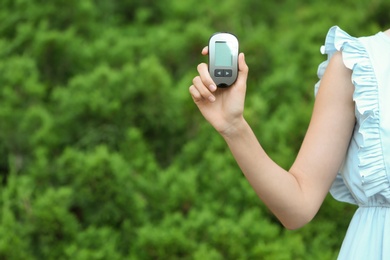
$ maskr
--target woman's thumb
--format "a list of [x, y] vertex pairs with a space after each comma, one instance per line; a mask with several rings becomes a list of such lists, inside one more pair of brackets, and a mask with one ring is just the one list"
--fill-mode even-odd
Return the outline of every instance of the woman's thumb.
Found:
[[240, 53], [238, 59], [238, 74], [237, 83], [240, 84], [246, 84], [247, 76], [248, 76], [249, 68], [247, 64], [246, 65], [245, 57], [244, 53]]

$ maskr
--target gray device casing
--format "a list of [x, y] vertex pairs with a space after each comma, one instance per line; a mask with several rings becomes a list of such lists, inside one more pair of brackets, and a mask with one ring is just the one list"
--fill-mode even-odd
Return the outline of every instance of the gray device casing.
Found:
[[[238, 59], [239, 45], [238, 40], [234, 34], [228, 33], [214, 33], [210, 38], [208, 48], [209, 46], [209, 71], [212, 78], [215, 83], [218, 87], [228, 87], [232, 85], [236, 81], [238, 74]], [[215, 63], [216, 56], [215, 55], [215, 42], [226, 42], [229, 46], [232, 56], [232, 66], [216, 66]]]

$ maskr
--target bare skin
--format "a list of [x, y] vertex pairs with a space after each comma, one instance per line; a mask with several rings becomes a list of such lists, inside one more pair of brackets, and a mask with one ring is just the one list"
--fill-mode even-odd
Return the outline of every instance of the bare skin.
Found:
[[[270, 159], [263, 149], [243, 115], [248, 69], [243, 52], [239, 56], [239, 74], [236, 83], [231, 87], [224, 89], [216, 88], [208, 72], [207, 64], [202, 63], [198, 65], [199, 76], [195, 77], [189, 91], [195, 103], [206, 120], [219, 132], [226, 142], [242, 171], [259, 197], [270, 209], [287, 229], [296, 229], [308, 223], [317, 213], [331, 185], [335, 178], [345, 156], [352, 134], [355, 122], [354, 109], [355, 105], [352, 99], [354, 87], [351, 81], [351, 71], [345, 67], [342, 60], [341, 53], [336, 53], [332, 58], [322, 79], [320, 88], [316, 98], [312, 116], [308, 129], [300, 150], [292, 166], [288, 171], [283, 169]], [[207, 56], [208, 52], [207, 47], [202, 50], [202, 54]]]

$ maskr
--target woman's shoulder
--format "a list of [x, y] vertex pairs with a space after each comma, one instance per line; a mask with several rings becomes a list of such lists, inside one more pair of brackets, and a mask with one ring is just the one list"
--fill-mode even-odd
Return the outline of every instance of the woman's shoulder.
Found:
[[388, 36], [389, 38], [390, 36], [390, 29], [386, 29], [388, 30], [384, 31], [384, 34]]

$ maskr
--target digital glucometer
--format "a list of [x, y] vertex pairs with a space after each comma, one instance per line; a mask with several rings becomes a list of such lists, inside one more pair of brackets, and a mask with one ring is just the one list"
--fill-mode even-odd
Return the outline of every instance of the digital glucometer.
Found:
[[215, 83], [219, 87], [228, 87], [232, 85], [236, 80], [238, 75], [238, 60], [239, 46], [238, 39], [233, 34], [227, 33], [215, 33], [210, 38], [208, 47], [209, 49], [209, 71], [211, 76]]

